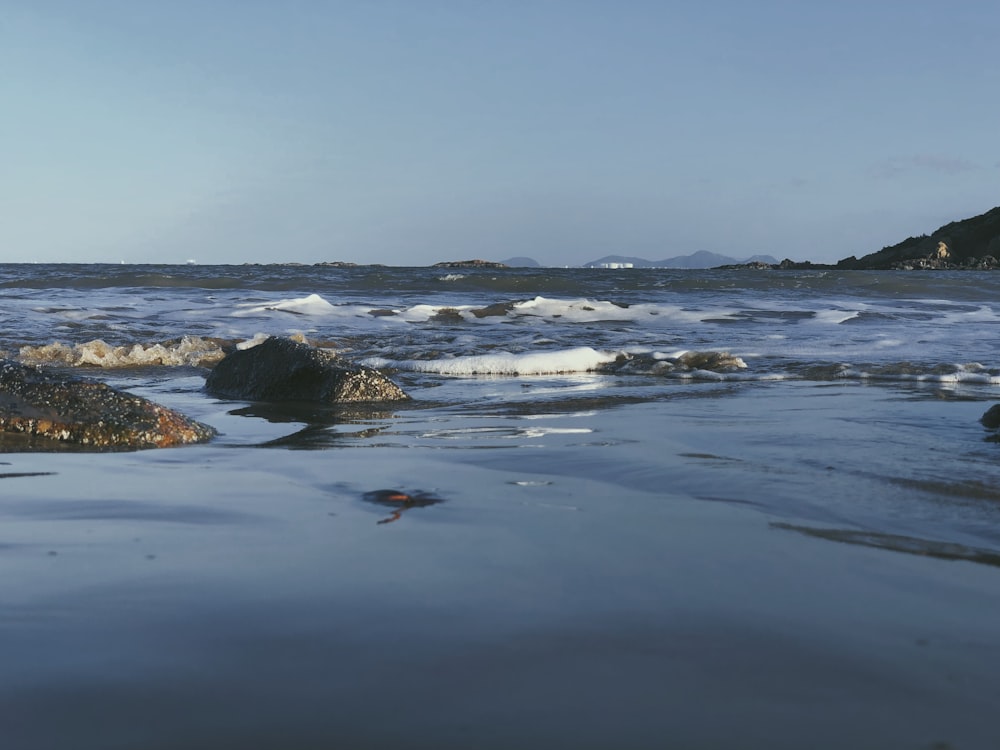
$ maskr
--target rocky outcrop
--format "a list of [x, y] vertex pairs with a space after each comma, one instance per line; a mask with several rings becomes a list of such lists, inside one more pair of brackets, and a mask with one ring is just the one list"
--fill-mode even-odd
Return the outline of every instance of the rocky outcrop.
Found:
[[225, 357], [208, 375], [205, 386], [207, 392], [218, 397], [255, 401], [303, 401], [336, 404], [340, 403], [408, 400], [409, 396], [393, 382], [375, 370], [342, 363], [333, 353], [285, 338], [271, 337], [253, 347], [233, 352]]
[[454, 261], [448, 261], [435, 263], [432, 267], [439, 268], [445, 268], [449, 269], [462, 268], [485, 268], [498, 269], [509, 268], [506, 264], [498, 262], [475, 259], [474, 260]]
[[786, 259], [776, 264], [753, 263], [722, 266], [727, 269], [764, 269], [787, 270], [831, 269], [862, 270], [999, 270], [1000, 264], [1000, 206], [980, 215], [947, 224], [929, 235], [913, 237], [860, 258], [850, 256], [834, 264], [815, 264], [808, 261], [798, 262]]
[[214, 429], [141, 397], [115, 389], [98, 381], [64, 376], [36, 367], [0, 359], [0, 450], [58, 450], [61, 445], [74, 445], [93, 450], [130, 450], [181, 445], [206, 441], [216, 434]]
[[996, 259], [1000, 254], [1000, 206], [983, 214], [942, 226], [930, 235], [912, 237], [859, 259], [849, 257], [836, 264], [843, 268], [886, 269], [932, 269], [953, 270], [998, 268]]

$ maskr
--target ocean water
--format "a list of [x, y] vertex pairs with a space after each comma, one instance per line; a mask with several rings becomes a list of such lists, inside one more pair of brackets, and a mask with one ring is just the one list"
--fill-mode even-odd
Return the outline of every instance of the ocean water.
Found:
[[[1000, 276], [989, 273], [416, 268], [305, 266], [140, 266], [0, 265], [0, 349], [5, 357], [70, 370], [139, 393], [218, 428], [210, 444], [136, 453], [0, 453], [0, 731], [13, 748], [650, 747], [1000, 748], [995, 709], [1000, 680], [1000, 447], [977, 420], [1000, 396]], [[203, 393], [204, 376], [226, 349], [268, 335], [292, 335], [386, 372], [414, 397], [404, 404], [328, 407], [224, 401]], [[377, 501], [385, 488], [423, 498], [407, 509]]]

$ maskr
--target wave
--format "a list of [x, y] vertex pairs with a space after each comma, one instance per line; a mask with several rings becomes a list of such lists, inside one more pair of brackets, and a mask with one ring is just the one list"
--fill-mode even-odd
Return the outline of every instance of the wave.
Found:
[[491, 323], [502, 319], [529, 322], [533, 320], [557, 321], [562, 324], [633, 323], [657, 327], [705, 324], [713, 325], [726, 324], [761, 325], [769, 327], [809, 324], [825, 328], [870, 323], [881, 326], [888, 322], [935, 319], [940, 324], [997, 322], [1000, 318], [987, 308], [961, 312], [920, 309], [875, 308], [867, 304], [829, 306], [823, 303], [771, 305], [734, 305], [733, 301], [717, 302], [703, 299], [697, 306], [647, 301], [632, 302], [586, 297], [558, 298], [539, 296], [523, 299], [499, 299], [483, 304], [463, 304], [452, 299], [445, 305], [431, 301], [389, 306], [369, 304], [356, 300], [334, 304], [317, 292], [305, 296], [280, 298], [273, 301], [238, 304], [232, 316], [266, 316], [272, 313], [290, 313], [304, 316], [358, 318], [387, 317], [410, 323], [439, 322]]
[[283, 299], [271, 304], [257, 305], [252, 304], [243, 306], [232, 314], [239, 316], [244, 315], [258, 315], [272, 311], [276, 311], [302, 315], [324, 315], [335, 311], [336, 307], [318, 294], [313, 293], [305, 297], [299, 298]]
[[[679, 350], [668, 352], [645, 349], [602, 350], [589, 346], [519, 352], [495, 351], [491, 353], [402, 359], [376, 355], [362, 358], [361, 363], [370, 367], [451, 376], [528, 376], [582, 373], [714, 381], [769, 381], [786, 379], [819, 382], [838, 381], [924, 383], [945, 386], [962, 384], [1000, 386], [1000, 368], [991, 368], [979, 363], [950, 364], [904, 361], [881, 363], [858, 363], [791, 360], [778, 357], [747, 358], [721, 350]], [[15, 358], [22, 363], [46, 366], [114, 369], [144, 367], [188, 367], [211, 368], [230, 351], [253, 347], [271, 334], [259, 333], [241, 340], [191, 335], [164, 341], [111, 345], [100, 338], [77, 344], [55, 343], [20, 347]], [[310, 340], [300, 333], [290, 335], [294, 340], [341, 351], [343, 345], [316, 339]]]
[[370, 358], [364, 363], [372, 367], [390, 367], [403, 370], [446, 375], [540, 375], [578, 373], [595, 371], [602, 365], [616, 360], [622, 353], [602, 352], [589, 347], [578, 347], [569, 350], [520, 353], [503, 352], [429, 360], [392, 360], [381, 358]]
[[270, 302], [240, 304], [232, 314], [237, 317], [266, 315], [273, 312], [288, 313], [307, 316], [378, 317], [393, 317], [409, 323], [438, 322], [491, 322], [492, 318], [557, 320], [563, 323], [630, 322], [662, 320], [663, 324], [683, 322], [690, 323], [736, 315], [735, 310], [690, 311], [679, 306], [654, 303], [631, 304], [585, 298], [556, 299], [538, 296], [524, 300], [501, 300], [487, 305], [419, 303], [400, 307], [374, 307], [356, 303], [335, 305], [319, 294], [313, 293], [303, 297], [283, 298]]
[[122, 346], [113, 346], [100, 339], [73, 345], [56, 342], [39, 346], [22, 346], [18, 354], [18, 360], [25, 364], [76, 367], [90, 366], [110, 369], [147, 366], [182, 366], [211, 367], [222, 359], [230, 348], [232, 342], [195, 336], [185, 336], [178, 340], [147, 344], [139, 343]]
[[844, 379], [851, 379], [865, 381], [878, 381], [913, 382], [947, 384], [969, 384], [1000, 385], [1000, 370], [987, 368], [978, 363], [951, 365], [916, 365], [906, 362], [861, 366], [841, 365], [836, 377]]

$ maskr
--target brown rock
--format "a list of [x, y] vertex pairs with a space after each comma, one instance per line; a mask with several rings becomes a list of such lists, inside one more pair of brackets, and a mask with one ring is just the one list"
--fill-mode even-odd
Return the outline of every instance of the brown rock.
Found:
[[213, 428], [189, 419], [181, 414], [143, 398], [92, 380], [60, 375], [43, 369], [0, 359], [0, 449], [58, 450], [61, 445], [75, 445], [94, 450], [129, 450], [173, 446], [206, 441], [216, 434]]

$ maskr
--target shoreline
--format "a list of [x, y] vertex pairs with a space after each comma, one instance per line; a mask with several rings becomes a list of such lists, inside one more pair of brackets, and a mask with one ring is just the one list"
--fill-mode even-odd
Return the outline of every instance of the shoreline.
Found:
[[[262, 501], [280, 478], [248, 477], [178, 527], [156, 531], [154, 517], [171, 506], [161, 491], [132, 511], [149, 528], [133, 543], [123, 516], [99, 536], [110, 579], [94, 568], [82, 539], [41, 545], [33, 568], [50, 578], [72, 564], [78, 572], [59, 587], [8, 598], [0, 695], [11, 716], [4, 729], [21, 750], [70, 745], [77, 750], [186, 747], [317, 747], [350, 737], [352, 747], [549, 747], [558, 742], [584, 747], [717, 746], [791, 748], [981, 746], [994, 729], [989, 699], [997, 685], [989, 654], [997, 652], [996, 569], [836, 544], [771, 530], [754, 510], [683, 501], [655, 505], [628, 491], [626, 506], [609, 515], [577, 490], [568, 494], [585, 504], [578, 512], [545, 504], [503, 507], [487, 472], [450, 466], [449, 503], [409, 514], [400, 525], [375, 526], [376, 515], [358, 505], [326, 502], [316, 493], [284, 500], [280, 509]], [[397, 468], [422, 485], [451, 463], [415, 464], [398, 450]], [[471, 505], [455, 495], [457, 487], [475, 485], [494, 499]], [[284, 477], [316, 471], [299, 455]], [[166, 540], [186, 529], [193, 538], [176, 550]], [[253, 487], [258, 494], [249, 507], [235, 500]], [[115, 511], [107, 504], [90, 507], [109, 521]], [[289, 556], [287, 532], [292, 532], [299, 550]], [[365, 459], [355, 468], [372, 469], [384, 462]], [[205, 471], [209, 465], [196, 459], [187, 472]], [[960, 680], [941, 681], [940, 672], [962, 675]], [[587, 554], [597, 544], [612, 557]], [[41, 668], [32, 654], [49, 654]]]

